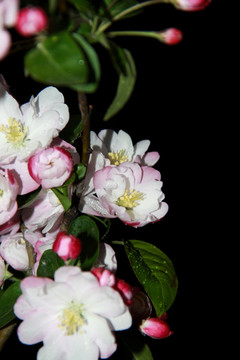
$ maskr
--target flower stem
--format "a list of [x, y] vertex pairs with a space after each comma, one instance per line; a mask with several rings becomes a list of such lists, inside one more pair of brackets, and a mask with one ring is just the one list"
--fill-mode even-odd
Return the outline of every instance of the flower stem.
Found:
[[86, 166], [88, 165], [88, 161], [90, 152], [90, 114], [89, 107], [87, 103], [87, 98], [85, 93], [79, 91], [78, 94], [78, 98], [79, 108], [81, 113], [83, 124], [82, 146], [82, 152], [81, 163], [82, 163]]
[[134, 36], [145, 37], [149, 37], [154, 38], [159, 40], [159, 34], [155, 33], [157, 32], [147, 31], [112, 31], [107, 33], [108, 37], [112, 38], [120, 36]]

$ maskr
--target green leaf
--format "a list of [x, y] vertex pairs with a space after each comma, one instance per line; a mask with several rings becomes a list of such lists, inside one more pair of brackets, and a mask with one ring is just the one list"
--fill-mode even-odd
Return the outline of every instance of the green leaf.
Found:
[[79, 181], [83, 179], [86, 173], [87, 168], [86, 167], [84, 164], [80, 163], [81, 164], [77, 164], [76, 167], [76, 173]]
[[0, 296], [0, 328], [4, 326], [16, 317], [15, 316], [13, 311], [13, 307], [17, 299], [21, 294], [21, 290], [19, 285], [21, 281], [16, 281], [16, 282], [12, 284], [3, 292], [2, 296]]
[[73, 33], [73, 37], [78, 43], [83, 50], [86, 56], [88, 61], [89, 73], [88, 81], [86, 84], [82, 84], [74, 86], [72, 88], [78, 91], [83, 91], [89, 93], [95, 92], [99, 84], [101, 75], [101, 71], [100, 62], [97, 54], [95, 50], [94, 49], [83, 36], [77, 33]]
[[39, 188], [32, 192], [24, 195], [18, 195], [17, 197], [18, 209], [22, 209], [30, 205], [35, 199], [40, 192], [41, 190], [41, 186], [39, 186]]
[[82, 241], [82, 251], [80, 255], [81, 265], [82, 270], [90, 270], [97, 258], [99, 253], [99, 231], [97, 226], [95, 222], [89, 217], [85, 215], [83, 215], [76, 218], [70, 225], [68, 230], [68, 234], [71, 234], [78, 238]]
[[95, 61], [96, 54], [90, 53], [89, 48], [86, 55], [85, 49], [81, 48], [80, 42], [76, 43], [71, 34], [66, 31], [63, 31], [52, 35], [43, 41], [37, 44], [36, 48], [29, 51], [25, 57], [25, 65], [26, 73], [36, 80], [45, 83], [60, 86], [67, 86], [75, 90], [92, 91], [97, 85], [95, 80], [96, 74], [91, 74], [92, 68], [92, 59], [88, 59], [88, 55], [93, 56]]
[[88, 16], [90, 14], [95, 13], [95, 1], [93, 0], [67, 0], [71, 3], [82, 13]]
[[140, 333], [138, 329], [137, 332], [132, 329], [130, 329], [126, 331], [116, 332], [116, 334], [119, 345], [122, 345], [125, 352], [124, 357], [122, 357], [126, 360], [153, 360], [153, 358], [150, 350], [147, 344], [143, 341], [143, 337]]
[[135, 65], [134, 60], [131, 54], [128, 50], [119, 48], [115, 44], [114, 49], [114, 54], [112, 51], [112, 58], [113, 64], [115, 68], [119, 69], [119, 77], [117, 91], [112, 103], [108, 109], [104, 117], [104, 120], [107, 121], [122, 109], [129, 99], [133, 91], [135, 84], [137, 74], [136, 73], [136, 69]]
[[99, 8], [99, 12], [100, 16], [104, 15], [106, 16], [107, 14], [111, 16], [112, 17], [120, 13], [130, 7], [135, 5], [139, 3], [138, 1], [134, 0], [126, 0], [116, 1], [114, 5], [112, 6], [111, 4], [115, 1], [111, 0], [102, 0]]
[[174, 267], [170, 259], [162, 251], [152, 244], [143, 241], [135, 240], [129, 240], [124, 243], [126, 252], [131, 265], [136, 276], [153, 303], [157, 316], [161, 316], [166, 311], [170, 308], [175, 298], [177, 291], [178, 282]]
[[60, 134], [61, 139], [62, 139], [70, 143], [74, 143], [75, 140], [81, 136], [82, 131], [83, 127], [83, 123], [80, 114], [75, 114], [77, 115], [71, 115], [69, 122], [67, 124]]
[[44, 252], [41, 257], [37, 272], [37, 276], [42, 277], [44, 277], [53, 278], [54, 276], [55, 271], [60, 267], [65, 265], [65, 262], [54, 252], [50, 249]]
[[61, 203], [65, 211], [68, 211], [70, 209], [71, 205], [71, 201], [68, 196], [69, 195], [64, 194], [63, 187], [58, 187], [60, 188], [51, 188], [51, 189], [57, 197]]

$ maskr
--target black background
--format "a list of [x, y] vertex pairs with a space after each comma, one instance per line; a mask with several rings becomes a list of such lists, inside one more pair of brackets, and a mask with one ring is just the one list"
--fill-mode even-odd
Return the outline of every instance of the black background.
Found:
[[[170, 27], [176, 27], [183, 31], [184, 37], [182, 42], [175, 46], [168, 46], [151, 39], [138, 38], [118, 39], [119, 44], [129, 49], [134, 57], [138, 74], [135, 91], [125, 108], [115, 117], [107, 123], [100, 121], [113, 95], [117, 79], [106, 56], [103, 63], [101, 84], [97, 93], [89, 96], [89, 102], [93, 107], [91, 122], [92, 130], [97, 132], [103, 128], [112, 128], [117, 131], [121, 129], [129, 133], [135, 143], [143, 139], [151, 140], [150, 150], [159, 152], [161, 156], [156, 168], [162, 173], [163, 188], [169, 208], [168, 214], [158, 223], [138, 229], [128, 228], [116, 220], [110, 234], [115, 239], [133, 238], [151, 241], [167, 254], [173, 262], [179, 279], [179, 290], [174, 304], [168, 312], [169, 320], [174, 333], [170, 338], [160, 341], [148, 339], [153, 351], [155, 360], [181, 356], [193, 359], [197, 356], [214, 351], [212, 335], [215, 329], [211, 315], [214, 306], [213, 299], [215, 271], [210, 267], [213, 246], [215, 242], [215, 226], [213, 217], [216, 193], [215, 170], [219, 150], [215, 142], [218, 137], [218, 118], [224, 106], [222, 98], [222, 79], [219, 75], [223, 50], [223, 46], [220, 36], [222, 9], [219, 1], [213, 0], [210, 6], [203, 11], [195, 12], [183, 12], [167, 5], [162, 5], [146, 8], [144, 13], [135, 18], [125, 20], [125, 29], [134, 30], [152, 30], [157, 31]], [[24, 78], [21, 60], [17, 61], [15, 57], [9, 57], [0, 64], [0, 71], [8, 82], [12, 94], [22, 103], [27, 102], [32, 94], [36, 95], [45, 86]], [[9, 357], [17, 351], [28, 359], [35, 359], [33, 352], [37, 347], [29, 347], [21, 344], [13, 337], [1, 354], [1, 360]], [[71, 112], [77, 109], [77, 100], [72, 92], [67, 89], [61, 88]], [[119, 265], [124, 254], [120, 252]]]

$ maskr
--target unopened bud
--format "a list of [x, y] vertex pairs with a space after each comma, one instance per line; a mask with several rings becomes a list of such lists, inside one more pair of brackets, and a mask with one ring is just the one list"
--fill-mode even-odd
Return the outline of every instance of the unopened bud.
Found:
[[183, 35], [181, 31], [179, 29], [175, 28], [170, 28], [158, 33], [161, 41], [168, 45], [175, 45], [181, 42], [182, 41]]
[[28, 6], [30, 7], [23, 8], [19, 10], [15, 27], [19, 34], [25, 37], [29, 37], [33, 36], [46, 29], [48, 24], [48, 20], [47, 15], [44, 10], [40, 7], [34, 7]]
[[188, 11], [198, 11], [203, 9], [209, 5], [211, 1], [212, 0], [173, 0], [173, 3], [175, 7], [181, 10]]
[[168, 324], [164, 318], [166, 317], [162, 316], [164, 317], [150, 318], [143, 320], [139, 328], [142, 333], [149, 336], [150, 337], [156, 339], [162, 339], [167, 337], [173, 334], [173, 333], [170, 329]]
[[65, 261], [69, 259], [76, 259], [79, 255], [81, 252], [82, 247], [81, 240], [70, 234], [68, 235], [67, 236], [66, 231], [61, 231], [63, 232], [59, 232], [53, 245], [53, 246], [52, 250], [57, 253], [59, 257], [60, 257]]

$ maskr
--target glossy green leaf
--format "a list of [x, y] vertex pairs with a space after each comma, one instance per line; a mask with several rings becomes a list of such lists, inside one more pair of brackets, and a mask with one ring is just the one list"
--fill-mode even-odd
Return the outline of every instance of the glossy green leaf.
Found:
[[72, 86], [72, 88], [78, 91], [83, 91], [89, 93], [95, 92], [99, 84], [101, 75], [101, 68], [99, 59], [97, 54], [91, 44], [89, 44], [87, 40], [81, 35], [77, 33], [73, 33], [73, 38], [77, 41], [81, 48], [84, 52], [87, 58], [87, 61], [89, 69], [89, 73], [88, 82], [85, 84], [81, 84]]
[[1, 296], [0, 297], [0, 328], [4, 326], [16, 317], [15, 316], [13, 311], [13, 307], [17, 299], [21, 294], [20, 283], [20, 281], [16, 281], [16, 282], [12, 284], [4, 291], [3, 291]]
[[65, 265], [64, 261], [54, 252], [50, 249], [44, 252], [41, 257], [37, 272], [37, 276], [42, 277], [44, 277], [53, 278], [54, 276], [55, 271], [60, 267]]
[[41, 82], [59, 86], [67, 86], [74, 89], [76, 88], [80, 89], [82, 86], [86, 87], [89, 81], [92, 82], [89, 65], [89, 61], [84, 50], [79, 46], [68, 31], [64, 31], [59, 33], [52, 35], [42, 42], [38, 43], [36, 47], [28, 52], [25, 58], [25, 65], [26, 73], [36, 80]]
[[68, 230], [68, 234], [71, 234], [78, 238], [82, 241], [82, 251], [80, 255], [81, 267], [83, 270], [87, 270], [91, 269], [97, 258], [99, 253], [99, 231], [97, 226], [95, 222], [89, 217], [85, 215], [83, 215], [76, 218], [70, 225]]
[[137, 278], [150, 298], [156, 311], [157, 316], [161, 316], [166, 311], [170, 308], [176, 296], [178, 283], [177, 277], [171, 260], [157, 247], [147, 242], [136, 240], [130, 240], [125, 242], [125, 248], [129, 261]]
[[[131, 54], [128, 50], [119, 48], [115, 44], [114, 49], [115, 49], [112, 58], [113, 64], [115, 68], [119, 69], [119, 77], [117, 91], [115, 96], [113, 100], [104, 117], [104, 120], [107, 121], [119, 112], [125, 105], [129, 99], [133, 91], [135, 84], [137, 74], [136, 73], [136, 69], [135, 65], [134, 60]], [[117, 54], [117, 56], [114, 55]]]

